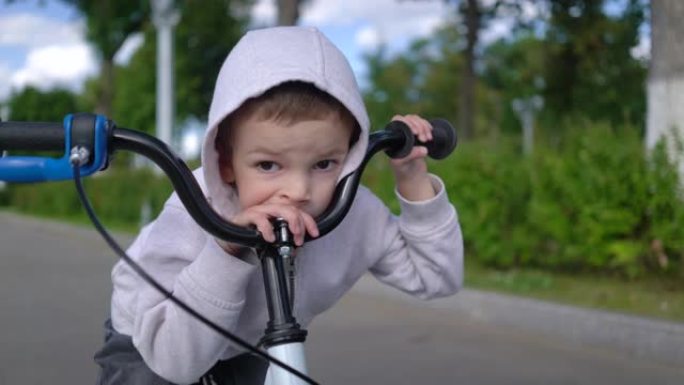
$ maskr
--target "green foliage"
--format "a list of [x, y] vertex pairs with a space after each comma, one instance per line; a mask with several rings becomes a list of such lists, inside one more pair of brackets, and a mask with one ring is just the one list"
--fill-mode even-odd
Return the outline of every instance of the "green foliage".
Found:
[[392, 116], [398, 113], [415, 113], [435, 117], [439, 116], [453, 121], [457, 120], [457, 100], [458, 78], [463, 59], [459, 56], [459, 36], [454, 28], [447, 27], [437, 33], [431, 40], [416, 40], [405, 54], [391, 57], [383, 47], [367, 57], [369, 83], [373, 86], [365, 91], [365, 99], [373, 127], [380, 128], [390, 120]]
[[33, 87], [26, 87], [17, 93], [13, 93], [10, 97], [7, 103], [10, 110], [9, 120], [20, 121], [26, 120], [31, 121], [60, 122], [66, 114], [78, 111], [78, 105], [77, 96], [68, 90], [62, 89], [55, 89], [48, 91], [42, 91]]
[[[247, 0], [232, 2], [220, 0], [187, 1], [180, 4], [181, 18], [175, 30], [174, 67], [175, 99], [176, 117], [177, 121], [182, 121], [192, 115], [204, 120], [207, 116], [215, 81], [224, 59], [243, 33], [248, 19], [246, 9], [251, 2]], [[116, 88], [113, 103], [113, 118], [122, 125], [150, 133], [154, 132], [155, 125], [156, 87], [156, 31], [150, 23], [144, 29], [144, 43], [132, 57], [128, 64], [117, 68], [115, 80]]]
[[114, 79], [115, 75], [114, 66], [114, 57], [129, 36], [136, 32], [140, 31], [149, 19], [150, 11], [150, 3], [146, 0], [61, 0], [62, 2], [74, 6], [83, 16], [87, 24], [86, 35], [87, 39], [95, 49], [100, 59], [100, 71], [98, 81], [90, 87], [93, 98], [90, 102], [94, 105], [97, 112], [108, 116], [112, 114], [112, 101], [115, 90]]
[[113, 58], [116, 53], [129, 35], [141, 29], [142, 25], [149, 19], [150, 9], [149, 0], [60, 0], [65, 3], [76, 7], [84, 16], [87, 24], [86, 37], [96, 48], [101, 57], [106, 60]]
[[[171, 191], [171, 185], [166, 179], [154, 175], [150, 170], [144, 169], [133, 171], [122, 169], [113, 169], [97, 176], [84, 179], [84, 185], [88, 196], [98, 216], [107, 224], [121, 227], [132, 228], [141, 223], [141, 209], [144, 203], [149, 204], [153, 215], [158, 214]], [[17, 184], [9, 185], [0, 202], [7, 203], [10, 208], [32, 214], [51, 217], [68, 218], [85, 221], [87, 218], [76, 193], [75, 187], [72, 181], [36, 184]]]
[[645, 6], [641, 0], [627, 0], [622, 14], [615, 16], [608, 16], [603, 8], [606, 1], [565, 0], [561, 1], [550, 1], [551, 16], [544, 42], [545, 61], [544, 78], [546, 87], [544, 94], [549, 111], [556, 117], [577, 114], [596, 120], [606, 120], [619, 125], [626, 123], [637, 125], [643, 122], [646, 110], [644, 86], [647, 71], [646, 64], [631, 56], [631, 49], [637, 45], [639, 37], [639, 29], [644, 22]]
[[[458, 151], [445, 161], [431, 163], [431, 169], [443, 177], [452, 200], [459, 210], [468, 257], [488, 266], [500, 268], [530, 267], [565, 272], [607, 272], [633, 277], [645, 274], [684, 276], [684, 207], [680, 179], [663, 145], [646, 154], [640, 132], [645, 112], [645, 64], [630, 55], [644, 19], [645, 4], [639, 0], [626, 0], [621, 15], [607, 15], [604, 8], [607, 1], [565, 0], [548, 2], [551, 17], [532, 33], [515, 33], [482, 49], [476, 68], [479, 79], [477, 93], [476, 140], [461, 143]], [[364, 94], [373, 128], [381, 128], [396, 114], [412, 113], [458, 121], [458, 95], [465, 37], [455, 22], [427, 38], [414, 41], [405, 52], [391, 56], [384, 47], [367, 57], [368, 85]], [[175, 61], [177, 121], [192, 116], [206, 118], [216, 76], [224, 57], [245, 29], [252, 0], [229, 1], [215, 0], [179, 2], [183, 14], [176, 30]], [[132, 31], [142, 31], [146, 41], [127, 64], [113, 71], [116, 90], [113, 95], [113, 119], [123, 126], [153, 132], [155, 115], [155, 87], [156, 33], [149, 21], [149, 2], [121, 2], [65, 1], [77, 5], [87, 18], [89, 38], [106, 60]], [[168, 195], [171, 187], [146, 171], [116, 169], [86, 182], [97, 211], [112, 223], [138, 224], [142, 202], [149, 199], [156, 213]], [[66, 113], [98, 106], [106, 78], [92, 79], [78, 98], [64, 91], [42, 92], [31, 88], [11, 97], [12, 120], [59, 120]], [[12, 187], [0, 194], [0, 203], [41, 215], [79, 216], [82, 211], [70, 183]], [[512, 113], [511, 100], [542, 93], [546, 103], [539, 120], [535, 153], [528, 157], [521, 156], [518, 118]], [[397, 212], [391, 174], [385, 161], [378, 159], [371, 163], [363, 180]]]
[[221, 66], [228, 53], [243, 34], [249, 21], [249, 12], [254, 0], [197, 0], [181, 2], [180, 9], [183, 15], [176, 30], [176, 43], [177, 107], [178, 115], [181, 120], [191, 115], [195, 116], [201, 119], [206, 119], [213, 94], [215, 81]]
[[[684, 197], [676, 168], [661, 145], [648, 154], [636, 129], [627, 127], [615, 128], [608, 124], [572, 120], [560, 141], [553, 144], [539, 142], [534, 155], [527, 158], [521, 155], [519, 145], [507, 137], [496, 140], [483, 140], [463, 144], [447, 160], [431, 163], [431, 170], [443, 178], [452, 201], [458, 209], [468, 257], [484, 265], [499, 268], [527, 267], [562, 272], [601, 272], [633, 277], [649, 274], [668, 276], [684, 276], [684, 242], [680, 231], [684, 223]], [[391, 176], [387, 168], [370, 165], [365, 182], [388, 203], [394, 201]]]
[[[506, 268], [521, 266], [563, 271], [591, 271], [614, 272], [631, 277], [646, 273], [682, 273], [682, 243], [677, 236], [677, 228], [681, 228], [684, 212], [677, 173], [661, 147], [646, 155], [640, 133], [645, 113], [645, 65], [629, 52], [637, 43], [639, 29], [644, 22], [645, 3], [638, 0], [627, 0], [618, 14], [608, 15], [605, 10], [606, 1], [563, 0], [548, 2], [550, 15], [543, 28], [520, 30], [484, 48], [478, 68], [480, 80], [477, 92], [476, 140], [462, 143], [458, 153], [448, 160], [432, 165], [443, 178], [459, 210], [468, 253], [485, 265]], [[415, 41], [406, 52], [391, 57], [382, 49], [368, 57], [370, 86], [366, 90], [367, 105], [374, 127], [381, 127], [396, 113], [418, 113], [428, 117], [441, 116], [457, 122], [456, 105], [464, 38], [458, 27], [445, 27], [429, 39]], [[528, 158], [520, 154], [520, 124], [511, 107], [512, 100], [537, 94], [544, 96], [545, 105], [538, 119], [536, 153]], [[392, 191], [380, 183], [392, 183], [384, 167], [373, 167], [365, 180], [388, 201], [394, 197]]]
[[500, 40], [487, 47], [482, 59], [483, 63], [482, 82], [483, 87], [489, 89], [492, 96], [489, 101], [492, 105], [498, 105], [500, 110], [498, 121], [491, 123], [507, 134], [520, 132], [521, 128], [519, 121], [512, 108], [512, 102], [516, 99], [528, 98], [541, 93], [544, 86], [544, 41], [529, 34], [521, 35], [515, 40]]
[[583, 127], [577, 123], [565, 143], [556, 148], [542, 149], [537, 153], [535, 172], [532, 176], [533, 198], [530, 209], [530, 224], [534, 232], [540, 235], [546, 242], [539, 245], [538, 252], [550, 256], [541, 263], [546, 266], [559, 266], [571, 269], [612, 267], [618, 269], [627, 269], [629, 274], [638, 274], [637, 258], [645, 253], [641, 242], [642, 215], [646, 212], [648, 199], [646, 180], [646, 164], [641, 141], [630, 131], [618, 138], [607, 125], [597, 124]]
[[144, 36], [145, 42], [131, 58], [127, 66], [118, 66], [115, 75], [116, 90], [112, 104], [112, 115], [115, 121], [122, 126], [142, 131], [153, 135], [155, 131], [156, 103], [156, 53], [155, 36], [152, 28], [148, 26]]
[[532, 240], [527, 227], [518, 225], [526, 215], [530, 199], [529, 166], [517, 151], [518, 147], [511, 140], [501, 140], [496, 142], [486, 141], [464, 145], [446, 161], [434, 163], [433, 171], [439, 175], [444, 176], [446, 188], [459, 213], [460, 219], [463, 224], [464, 238], [469, 254], [476, 249], [477, 258], [486, 265], [500, 267], [508, 267], [526, 264], [536, 256], [531, 255]]

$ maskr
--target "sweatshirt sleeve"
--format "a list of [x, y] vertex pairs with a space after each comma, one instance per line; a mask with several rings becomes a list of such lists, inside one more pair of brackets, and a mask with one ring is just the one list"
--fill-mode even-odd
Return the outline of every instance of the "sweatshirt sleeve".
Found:
[[392, 214], [382, 204], [382, 211], [376, 214], [380, 219], [376, 239], [382, 239], [378, 253], [380, 257], [370, 269], [371, 273], [381, 281], [420, 298], [426, 299], [450, 295], [461, 289], [463, 278], [463, 241], [456, 210], [448, 201], [443, 182], [437, 176], [431, 175], [431, 180], [438, 194], [429, 200], [417, 202], [408, 201], [396, 193], [400, 203], [401, 213], [398, 218]]
[[[210, 320], [233, 332], [243, 307], [247, 284], [256, 267], [228, 254], [219, 247], [216, 241], [196, 226], [185, 210], [167, 205], [139, 246], [135, 258], [152, 275], [178, 299], [187, 304]], [[132, 336], [133, 342], [146, 363], [152, 370], [173, 383], [192, 383], [213, 366], [228, 346], [228, 341], [177, 306], [145, 282], [138, 286], [134, 314]]]

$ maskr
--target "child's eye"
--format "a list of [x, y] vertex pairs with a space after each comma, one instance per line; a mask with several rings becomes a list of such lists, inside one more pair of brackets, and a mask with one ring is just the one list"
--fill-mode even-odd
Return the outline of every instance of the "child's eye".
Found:
[[269, 161], [260, 161], [262, 162], [258, 162], [256, 166], [259, 170], [269, 172], [278, 171], [279, 167], [275, 162]]
[[329, 160], [323, 160], [316, 163], [314, 168], [316, 169], [323, 170], [328, 170], [335, 166], [336, 162], [336, 161], [327, 159]]

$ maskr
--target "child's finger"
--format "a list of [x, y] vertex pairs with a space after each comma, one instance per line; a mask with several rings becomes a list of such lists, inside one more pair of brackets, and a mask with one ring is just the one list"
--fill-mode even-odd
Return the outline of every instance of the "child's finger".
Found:
[[[305, 226], [301, 217], [301, 215], [297, 215], [295, 219], [294, 219], [297, 223], [296, 227], [297, 231], [292, 230], [293, 226], [290, 225], [290, 229], [293, 235], [294, 239], [294, 243], [297, 247], [303, 245], [304, 241], [305, 233]], [[291, 224], [293, 222], [288, 221], [288, 224]]]
[[426, 142], [432, 140], [432, 127], [429, 122], [418, 115], [412, 114], [407, 115], [395, 115], [392, 120], [400, 121], [406, 124], [410, 129], [413, 134], [417, 137], [419, 141]]
[[305, 212], [302, 212], [302, 216], [304, 223], [304, 225], [308, 233], [313, 237], [317, 237], [319, 236], [319, 232], [315, 219]]
[[414, 134], [416, 134], [422, 142], [426, 142], [432, 140], [432, 126], [428, 121], [417, 115], [411, 115], [408, 117], [414, 126], [411, 126], [415, 129]]
[[423, 146], [415, 146], [411, 151], [406, 157], [399, 159], [391, 159], [391, 161], [394, 165], [399, 166], [409, 163], [417, 159], [421, 159], [426, 157], [428, 153], [427, 148]]
[[281, 218], [287, 222], [288, 228], [292, 234], [295, 245], [299, 246], [303, 245], [306, 232], [313, 237], [317, 237], [319, 233], [315, 220], [307, 213], [298, 209], [294, 206], [277, 204], [264, 204], [256, 206], [250, 208], [233, 218], [233, 222], [239, 225], [254, 225], [261, 233], [264, 239], [268, 242], [273, 242], [276, 240], [271, 219], [276, 218]]
[[275, 242], [276, 240], [271, 219], [280, 217], [287, 221], [290, 231], [294, 233], [292, 229], [298, 226], [292, 224], [297, 222], [292, 219], [292, 215], [283, 210], [279, 210], [277, 206], [269, 205], [261, 205], [249, 208], [249, 209], [241, 214], [249, 223], [248, 224], [256, 226], [261, 233], [263, 238], [268, 242]]
[[272, 225], [269, 219], [269, 217], [260, 213], [253, 213], [256, 215], [252, 215], [250, 219], [251, 224], [257, 227], [257, 229], [261, 234], [264, 239], [268, 242], [275, 242], [275, 236]]
[[301, 211], [292, 206], [275, 204], [273, 205], [269, 205], [264, 207], [271, 217], [280, 217], [288, 223], [288, 227], [294, 238], [294, 242], [297, 246], [301, 246], [303, 244], [305, 232], [306, 230], [304, 221], [301, 215]]

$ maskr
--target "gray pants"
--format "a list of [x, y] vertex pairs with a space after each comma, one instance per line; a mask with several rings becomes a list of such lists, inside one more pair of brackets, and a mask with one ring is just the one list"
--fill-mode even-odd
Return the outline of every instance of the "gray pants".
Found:
[[[105, 343], [101, 350], [94, 355], [95, 362], [101, 367], [96, 385], [174, 385], [155, 374], [144, 362], [141, 356], [133, 344], [131, 337], [117, 332], [113, 328], [109, 318], [105, 323]], [[246, 353], [224, 361], [218, 361], [214, 367], [193, 385], [262, 385], [265, 380], [268, 363], [256, 356]]]

